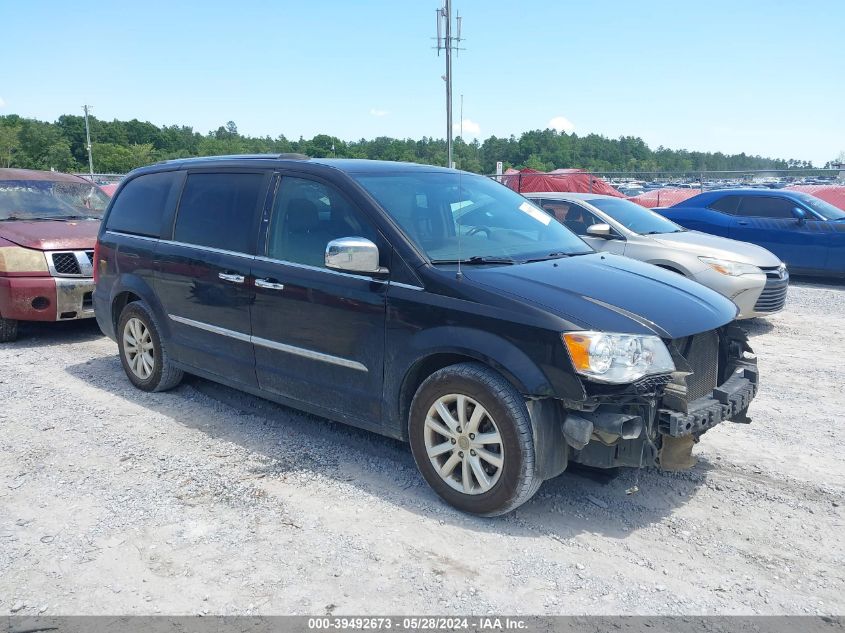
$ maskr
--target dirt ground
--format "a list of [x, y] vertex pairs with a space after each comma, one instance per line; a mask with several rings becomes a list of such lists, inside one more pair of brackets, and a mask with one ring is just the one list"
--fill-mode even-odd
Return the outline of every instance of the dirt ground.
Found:
[[[747, 324], [762, 371], [762, 390], [751, 407], [752, 425], [723, 424], [706, 434], [695, 450], [699, 465], [687, 472], [628, 471], [609, 481], [589, 471], [569, 472], [545, 484], [533, 500], [504, 519], [476, 519], [447, 508], [423, 483], [404, 444], [306, 415], [192, 377], [170, 394], [145, 394], [131, 387], [120, 367], [114, 343], [102, 337], [93, 322], [26, 326], [19, 342], [0, 346], [0, 614], [404, 614], [807, 614], [845, 613], [845, 473], [842, 370], [845, 366], [845, 285], [795, 283], [785, 313]], [[625, 493], [636, 481], [639, 493]]]

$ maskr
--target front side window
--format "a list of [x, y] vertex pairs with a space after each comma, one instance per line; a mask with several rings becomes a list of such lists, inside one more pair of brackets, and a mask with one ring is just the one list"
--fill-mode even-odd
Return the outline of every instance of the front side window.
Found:
[[359, 174], [353, 176], [378, 202], [383, 209], [399, 224], [403, 231], [433, 263], [449, 263], [460, 261], [506, 260], [510, 262], [546, 257], [552, 254], [571, 255], [593, 252], [589, 246], [539, 207], [508, 188], [486, 177], [448, 172], [405, 172], [390, 174]]
[[794, 201], [786, 198], [759, 196], [744, 196], [740, 205], [738, 214], [742, 216], [770, 218], [781, 219], [794, 218], [793, 209], [797, 206]]
[[682, 227], [651, 210], [624, 199], [618, 198], [594, 198], [586, 201], [591, 204], [634, 233], [645, 235], [675, 233], [685, 231]]
[[256, 239], [255, 232], [255, 219], [259, 201], [262, 200], [264, 175], [259, 173], [194, 173], [188, 175], [181, 199], [174, 229], [174, 240], [183, 243], [245, 253], [253, 253]]
[[266, 253], [269, 258], [324, 268], [326, 245], [333, 240], [346, 237], [365, 237], [380, 246], [377, 232], [367, 219], [333, 186], [307, 179], [284, 176], [272, 212], [268, 231]]
[[101, 219], [110, 199], [96, 186], [83, 181], [13, 180], [0, 180], [0, 220], [41, 220], [46, 219], [53, 220], [85, 218]]

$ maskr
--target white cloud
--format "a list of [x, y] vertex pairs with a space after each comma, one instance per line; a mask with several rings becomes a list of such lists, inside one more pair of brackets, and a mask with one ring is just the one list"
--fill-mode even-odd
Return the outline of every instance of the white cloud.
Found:
[[0, 97], [0, 108], [4, 107], [6, 104], [6, 103], [2, 97]]
[[370, 110], [370, 115], [377, 117], [383, 117], [389, 115], [390, 111], [379, 109], [374, 108]]
[[555, 130], [559, 132], [565, 132], [569, 134], [575, 131], [575, 125], [570, 120], [563, 116], [555, 116], [548, 122], [547, 127]]
[[463, 119], [462, 124], [463, 134], [476, 137], [480, 135], [481, 129], [479, 124], [469, 119]]

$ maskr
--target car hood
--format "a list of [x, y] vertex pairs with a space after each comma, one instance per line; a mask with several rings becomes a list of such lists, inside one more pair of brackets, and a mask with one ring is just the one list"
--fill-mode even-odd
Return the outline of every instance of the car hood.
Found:
[[0, 222], [0, 237], [23, 247], [42, 250], [88, 250], [93, 249], [100, 225], [99, 220], [42, 220], [36, 221], [15, 220]]
[[754, 265], [760, 267], [777, 267], [781, 262], [777, 256], [762, 247], [749, 243], [708, 234], [697, 231], [686, 231], [682, 232], [652, 235], [648, 236], [663, 245], [676, 248], [700, 256], [717, 258]]
[[519, 265], [463, 269], [464, 278], [527, 300], [587, 329], [600, 331], [658, 335], [663, 338], [678, 338], [714, 329], [731, 321], [737, 316], [737, 308], [732, 302], [714, 291], [674, 273], [649, 264], [614, 255], [597, 253]]

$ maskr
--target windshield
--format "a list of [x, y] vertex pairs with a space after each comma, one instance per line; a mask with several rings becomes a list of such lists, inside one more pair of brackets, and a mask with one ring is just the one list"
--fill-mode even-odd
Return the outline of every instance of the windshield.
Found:
[[800, 196], [802, 201], [816, 213], [827, 220], [840, 220], [845, 219], [845, 211], [844, 211], [821, 199], [811, 195], [808, 194]]
[[84, 217], [101, 218], [110, 199], [98, 187], [84, 182], [49, 181], [43, 180], [1, 180], [0, 185], [0, 220], [19, 219], [55, 219]]
[[596, 198], [587, 200], [587, 202], [604, 212], [617, 222], [621, 224], [631, 231], [643, 235], [682, 232], [683, 228], [660, 215], [642, 206], [621, 198]]
[[355, 178], [380, 204], [402, 228], [406, 235], [434, 262], [502, 260], [495, 263], [582, 254], [592, 252], [588, 245], [538, 207], [510, 189], [484, 176], [442, 172], [406, 173], [387, 175], [360, 175]]

